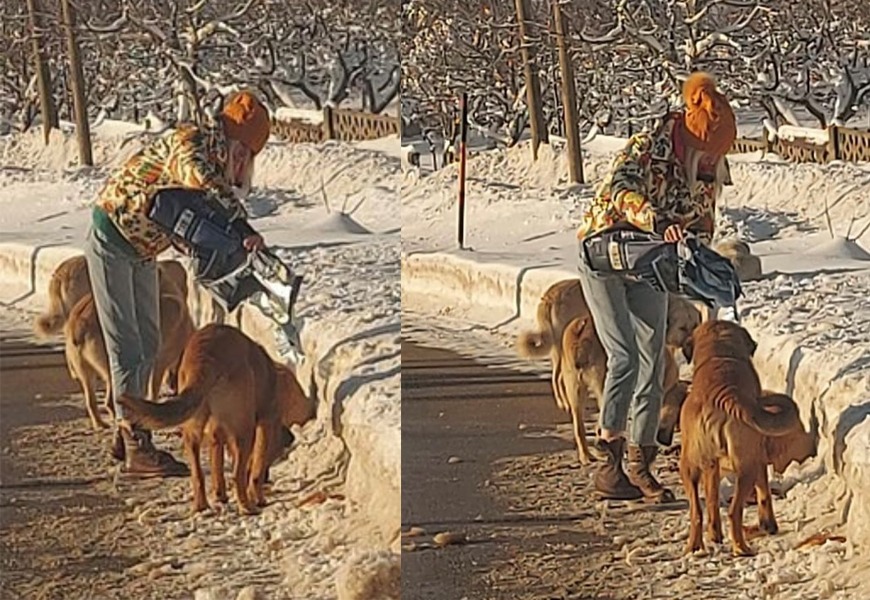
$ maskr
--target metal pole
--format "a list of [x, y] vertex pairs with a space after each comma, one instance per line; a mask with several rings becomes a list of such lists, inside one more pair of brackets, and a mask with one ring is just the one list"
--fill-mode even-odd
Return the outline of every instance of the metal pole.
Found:
[[561, 0], [552, 0], [559, 56], [562, 98], [569, 164], [569, 175], [572, 182], [583, 183], [584, 179], [578, 121], [576, 92], [573, 65], [569, 54], [568, 47], [565, 37], [568, 29], [567, 23], [561, 8]]
[[458, 240], [460, 249], [464, 249], [465, 245], [465, 188], [466, 174], [467, 152], [467, 132], [468, 110], [468, 96], [467, 92], [463, 92], [461, 102], [461, 123], [459, 153], [459, 185], [458, 208], [459, 212], [458, 219]]
[[72, 90], [76, 129], [80, 161], [81, 165], [93, 166], [92, 151], [86, 101], [85, 97], [84, 80], [79, 49], [75, 33], [75, 16], [69, 4], [69, 0], [62, 0], [62, 9], [67, 38], [68, 57], [70, 65], [70, 82]]

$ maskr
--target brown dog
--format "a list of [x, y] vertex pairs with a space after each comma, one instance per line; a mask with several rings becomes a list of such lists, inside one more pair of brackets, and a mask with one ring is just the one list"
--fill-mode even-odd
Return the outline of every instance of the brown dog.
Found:
[[[558, 282], [550, 287], [542, 297], [537, 309], [537, 319], [538, 330], [522, 332], [517, 340], [517, 352], [525, 358], [539, 358], [549, 355], [552, 367], [551, 382], [557, 406], [563, 410], [570, 411], [571, 407], [563, 371], [567, 366], [563, 351], [564, 333], [565, 329], [572, 320], [589, 316], [589, 311], [578, 278]], [[701, 313], [692, 303], [681, 297], [669, 295], [667, 344], [677, 349], [701, 321]]]
[[208, 325], [194, 334], [185, 349], [179, 370], [179, 395], [159, 404], [125, 396], [118, 401], [131, 412], [130, 421], [149, 429], [164, 429], [181, 425], [187, 458], [190, 462], [194, 512], [208, 508], [200, 459], [200, 449], [204, 438], [211, 442], [212, 486], [218, 501], [227, 502], [223, 469], [224, 445], [228, 446], [233, 460], [233, 475], [237, 500], [241, 513], [254, 514], [265, 502], [263, 487], [269, 465], [277, 453], [281, 425], [304, 424], [315, 416], [315, 403], [306, 397], [291, 370], [272, 361], [263, 348], [237, 329], [222, 325]]
[[[38, 316], [34, 322], [34, 331], [40, 337], [44, 338], [60, 333], [70, 313], [79, 300], [92, 291], [85, 256], [79, 255], [65, 260], [55, 270], [49, 283], [48, 298], [49, 306], [47, 312]], [[188, 293], [187, 274], [183, 265], [174, 259], [157, 262], [160, 289], [162, 294], [170, 293], [187, 300]]]
[[[72, 309], [63, 328], [64, 332], [66, 361], [72, 378], [81, 384], [85, 398], [87, 410], [94, 429], [109, 427], [99, 415], [96, 397], [96, 382], [98, 378], [104, 383], [106, 391], [104, 403], [114, 418], [114, 408], [112, 400], [111, 372], [103, 335], [92, 294], [87, 293]], [[166, 375], [176, 369], [185, 345], [195, 329], [185, 301], [173, 294], [163, 294], [160, 298], [160, 345], [148, 392], [151, 397], [156, 396]]]
[[[569, 408], [571, 413], [574, 436], [581, 464], [586, 465], [595, 460], [590, 452], [586, 439], [583, 417], [589, 396], [592, 396], [601, 411], [604, 395], [604, 384], [607, 372], [607, 356], [594, 327], [591, 317], [582, 317], [573, 319], [564, 330], [562, 344], [563, 368], [561, 372], [561, 385], [566, 391]], [[680, 394], [679, 370], [672, 350], [669, 346], [664, 352], [665, 366], [663, 385], [666, 406], [681, 400], [670, 398]], [[672, 341], [677, 341], [678, 332], [683, 330], [679, 327], [674, 327]]]
[[779, 530], [774, 515], [767, 473], [769, 438], [788, 435], [802, 429], [797, 407], [791, 399], [781, 394], [763, 396], [758, 376], [752, 364], [756, 343], [744, 328], [729, 321], [709, 321], [699, 326], [684, 347], [684, 352], [694, 365], [694, 375], [690, 391], [681, 411], [680, 422], [682, 445], [680, 460], [680, 474], [690, 503], [690, 530], [686, 552], [690, 553], [703, 548], [702, 534], [703, 518], [701, 513], [698, 485], [703, 476], [709, 522], [707, 531], [711, 540], [716, 544], [723, 540], [719, 508], [720, 469], [736, 474], [736, 488], [728, 511], [733, 554], [740, 556], [753, 554], [745, 539], [743, 524], [743, 509], [754, 486], [759, 504], [759, 528], [771, 534]]

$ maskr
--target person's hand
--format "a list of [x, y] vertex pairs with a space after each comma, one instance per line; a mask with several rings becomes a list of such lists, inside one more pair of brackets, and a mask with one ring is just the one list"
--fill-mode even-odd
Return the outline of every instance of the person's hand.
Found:
[[265, 246], [264, 240], [262, 236], [258, 234], [254, 234], [247, 237], [243, 240], [243, 247], [249, 252], [263, 249]]
[[680, 225], [675, 224], [666, 228], [664, 232], [664, 237], [665, 241], [670, 242], [677, 242], [685, 238], [685, 234]]

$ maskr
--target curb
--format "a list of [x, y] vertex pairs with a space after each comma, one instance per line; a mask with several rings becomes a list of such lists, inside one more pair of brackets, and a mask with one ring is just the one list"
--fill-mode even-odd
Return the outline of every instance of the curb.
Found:
[[[858, 544], [870, 546], [866, 533], [870, 524], [870, 405], [866, 404], [870, 387], [870, 376], [837, 376], [843, 365], [836, 367], [837, 355], [803, 348], [791, 338], [765, 332], [763, 323], [753, 322], [751, 318], [744, 323], [758, 343], [754, 363], [764, 387], [789, 392], [799, 406], [803, 423], [807, 428], [813, 416], [818, 423], [820, 437], [817, 457], [801, 466], [801, 471], [814, 479], [821, 462], [825, 472], [835, 474], [843, 489], [837, 502], [850, 539]], [[475, 260], [472, 253], [458, 252], [452, 253], [441, 252], [402, 254], [402, 304], [414, 304], [414, 296], [438, 299], [443, 307], [488, 308], [503, 314], [510, 311], [514, 314], [500, 325], [534, 324], [538, 301], [549, 286], [560, 280], [577, 277], [576, 273], [563, 268], [531, 268], [494, 262]]]
[[[380, 530], [382, 546], [387, 547], [400, 529], [401, 488], [400, 484], [401, 462], [400, 453], [388, 451], [384, 440], [400, 443], [400, 430], [387, 424], [379, 426], [356, 415], [353, 406], [344, 406], [337, 436], [342, 439], [349, 453], [346, 480], [347, 497], [359, 506], [362, 513]], [[35, 247], [16, 243], [0, 243], [0, 284], [17, 288], [14, 298], [8, 304], [26, 301], [28, 305], [44, 305], [52, 273], [62, 261], [83, 253], [80, 249], [68, 246]], [[342, 383], [355, 377], [351, 372], [339, 372], [331, 362], [323, 364], [324, 354], [347, 338], [352, 338], [355, 331], [338, 336], [335, 330], [326, 331], [315, 322], [308, 322], [303, 340], [306, 356], [310, 357], [299, 374], [300, 383], [306, 388], [306, 381], [316, 386], [321, 412], [334, 413], [335, 393]], [[256, 311], [243, 306], [225, 318], [225, 322], [236, 326], [264, 347], [273, 358], [277, 357], [271, 322]], [[214, 321], [214, 305], [207, 291], [189, 280], [188, 305], [195, 323], [200, 326]], [[327, 415], [327, 424], [333, 419]]]

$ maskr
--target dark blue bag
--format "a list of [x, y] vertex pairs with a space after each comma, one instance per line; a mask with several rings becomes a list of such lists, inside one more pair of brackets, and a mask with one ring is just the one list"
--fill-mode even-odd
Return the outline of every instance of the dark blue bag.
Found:
[[741, 284], [734, 268], [729, 260], [701, 244], [697, 238], [690, 235], [678, 243], [665, 242], [660, 235], [618, 225], [589, 236], [580, 243], [581, 260], [594, 272], [617, 275], [641, 280], [660, 291], [674, 293], [694, 300], [698, 300], [709, 306], [732, 307], [742, 294]]
[[181, 242], [191, 249], [195, 279], [205, 282], [217, 280], [241, 267], [247, 260], [247, 253], [243, 246], [244, 226], [232, 221], [222, 212], [209, 203], [205, 191], [172, 188], [159, 191], [153, 198], [148, 214], [149, 218], [164, 229], [173, 239]]

